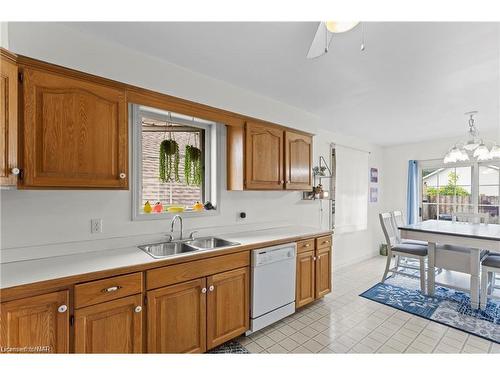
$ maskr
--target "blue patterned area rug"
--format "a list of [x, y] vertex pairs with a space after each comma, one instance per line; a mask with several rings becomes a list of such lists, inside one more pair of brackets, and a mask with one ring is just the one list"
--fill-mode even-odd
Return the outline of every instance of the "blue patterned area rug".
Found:
[[466, 332], [500, 344], [500, 301], [489, 299], [485, 310], [471, 309], [469, 293], [448, 288], [437, 286], [435, 296], [431, 297], [420, 293], [418, 284], [418, 280], [398, 275], [386, 279], [385, 283], [379, 283], [363, 293], [360, 296], [395, 308]]

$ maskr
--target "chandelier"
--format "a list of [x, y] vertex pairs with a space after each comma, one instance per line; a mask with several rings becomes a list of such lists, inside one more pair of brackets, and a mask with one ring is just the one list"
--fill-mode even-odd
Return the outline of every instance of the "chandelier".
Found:
[[489, 149], [486, 143], [479, 136], [479, 132], [476, 126], [474, 116], [479, 112], [475, 111], [464, 113], [469, 116], [468, 123], [469, 127], [467, 140], [458, 143], [453, 146], [444, 157], [444, 163], [446, 164], [472, 160], [482, 161], [486, 161], [494, 159], [500, 159], [500, 146], [492, 142], [487, 142], [493, 145]]

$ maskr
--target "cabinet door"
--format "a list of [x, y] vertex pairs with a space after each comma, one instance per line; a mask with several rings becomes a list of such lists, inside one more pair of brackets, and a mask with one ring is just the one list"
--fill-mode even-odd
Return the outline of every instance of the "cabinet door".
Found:
[[139, 294], [107, 302], [94, 305], [80, 309], [75, 310], [75, 353], [142, 353], [142, 296]]
[[17, 181], [16, 168], [18, 168], [17, 161], [17, 131], [18, 121], [17, 117], [18, 85], [18, 74], [17, 65], [12, 61], [2, 56], [0, 62], [1, 71], [0, 84], [0, 186], [7, 185], [15, 185]]
[[207, 278], [208, 291], [207, 298], [207, 350], [215, 347], [247, 331], [249, 327], [249, 268], [247, 267], [213, 275]]
[[0, 346], [4, 352], [47, 353], [69, 353], [69, 326], [68, 291], [61, 291], [7, 302], [1, 304], [0, 323]]
[[288, 131], [285, 131], [285, 188], [291, 190], [312, 190], [312, 137]]
[[315, 260], [314, 262], [315, 255], [315, 251], [313, 250], [297, 254], [296, 286], [296, 306], [297, 308], [305, 305], [315, 300]]
[[320, 298], [327, 294], [331, 292], [332, 274], [331, 266], [332, 262], [331, 258], [332, 254], [331, 248], [321, 248], [316, 250], [316, 262], [315, 271], [316, 275], [315, 292], [315, 297]]
[[283, 141], [284, 135], [282, 130], [269, 126], [257, 123], [246, 123], [245, 162], [245, 188], [259, 190], [279, 190], [283, 189]]
[[206, 351], [206, 289], [205, 278], [195, 280], [158, 289], [148, 292], [148, 353], [198, 353]]
[[90, 80], [76, 79], [61, 75], [25, 68], [23, 78], [24, 105], [23, 146], [23, 164], [24, 170], [23, 187], [113, 188], [128, 188], [128, 135], [127, 114], [125, 94], [123, 90], [94, 83]]

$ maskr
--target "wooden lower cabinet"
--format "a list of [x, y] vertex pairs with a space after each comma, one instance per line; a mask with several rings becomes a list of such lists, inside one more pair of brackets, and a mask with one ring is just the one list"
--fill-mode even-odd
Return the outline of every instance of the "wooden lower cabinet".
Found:
[[143, 349], [142, 322], [143, 322], [142, 305], [142, 295], [139, 294], [75, 310], [75, 353], [142, 353]]
[[198, 353], [206, 351], [206, 278], [199, 279], [157, 289], [147, 292], [148, 308], [148, 353]]
[[147, 293], [148, 307], [148, 353], [201, 353], [206, 351], [244, 333], [249, 327], [249, 267], [244, 267], [222, 273], [152, 290]]
[[208, 291], [207, 300], [207, 349], [210, 349], [223, 343], [247, 331], [249, 327], [249, 267], [238, 269], [217, 274], [207, 278]]
[[49, 353], [69, 353], [69, 313], [68, 309], [69, 297], [67, 290], [1, 303], [0, 326], [0, 352]]
[[315, 300], [315, 263], [314, 259], [315, 255], [315, 251], [313, 250], [297, 254], [296, 284], [296, 307], [299, 308]]
[[331, 292], [332, 278], [331, 266], [332, 262], [332, 253], [331, 248], [322, 248], [316, 250], [315, 271], [315, 298], [318, 299]]
[[296, 276], [296, 307], [298, 308], [306, 305], [317, 299], [322, 297], [331, 292], [332, 288], [332, 259], [331, 236], [326, 236], [316, 239], [316, 246], [310, 250], [306, 250], [312, 246], [313, 242], [301, 241], [298, 245]]

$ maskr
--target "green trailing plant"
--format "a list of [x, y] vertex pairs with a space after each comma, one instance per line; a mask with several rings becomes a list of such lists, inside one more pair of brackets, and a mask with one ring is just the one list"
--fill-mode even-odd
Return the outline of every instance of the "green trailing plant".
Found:
[[434, 187], [428, 187], [426, 190], [426, 195], [430, 197], [436, 197], [437, 195], [444, 196], [470, 196], [470, 194], [467, 190], [462, 187], [457, 185], [459, 178], [458, 174], [455, 172], [450, 172], [448, 175], [448, 184], [444, 186], [438, 188]]
[[191, 185], [200, 186], [202, 179], [201, 156], [201, 150], [194, 146], [186, 145], [185, 152], [185, 163], [184, 168], [186, 183], [187, 185]]
[[159, 177], [162, 182], [180, 182], [179, 173], [179, 148], [178, 143], [174, 140], [168, 139], [161, 142], [160, 147], [160, 158]]

